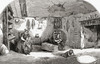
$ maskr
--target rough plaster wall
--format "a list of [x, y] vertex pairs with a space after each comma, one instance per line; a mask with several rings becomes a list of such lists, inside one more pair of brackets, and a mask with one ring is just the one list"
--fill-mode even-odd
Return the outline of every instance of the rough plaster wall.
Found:
[[[48, 19], [47, 24], [47, 26], [42, 35], [40, 38], [34, 38], [33, 36], [32, 40], [33, 38], [33, 43], [39, 44], [40, 43], [44, 43], [42, 42], [49, 40], [47, 39], [51, 39], [52, 35], [54, 28], [53, 30], [53, 25], [51, 21], [49, 20], [51, 19]], [[49, 43], [51, 43], [50, 41]], [[35, 42], [34, 43], [34, 41], [35, 41]]]
[[[80, 48], [80, 40], [81, 40], [81, 37], [80, 36], [82, 35], [80, 34], [80, 25], [78, 21], [75, 21], [74, 17], [66, 17], [65, 19], [66, 19], [66, 21], [63, 21], [63, 25], [62, 25], [63, 27], [66, 26], [66, 28], [65, 29], [63, 29], [65, 32], [66, 33], [67, 39], [66, 39], [66, 46], [69, 46], [74, 48]], [[67, 24], [67, 21], [70, 21], [68, 22], [69, 24]], [[68, 27], [67, 25], [69, 25]], [[69, 28], [69, 29], [67, 29], [67, 28]], [[67, 24], [67, 25], [66, 25]], [[67, 30], [66, 29], [67, 29]], [[67, 31], [68, 30], [68, 31]]]
[[70, 23], [71, 27], [70, 25], [70, 29], [69, 33], [70, 31], [69, 36], [69, 43], [73, 43], [72, 44], [71, 46], [75, 48], [79, 48], [80, 46], [80, 39], [81, 41], [80, 36], [80, 31], [79, 33], [80, 29], [76, 29], [80, 27], [79, 25], [78, 27], [77, 21], [72, 20], [71, 25]]
[[52, 19], [50, 22], [50, 19], [48, 19], [47, 26], [44, 32], [43, 33], [42, 37], [40, 38], [44, 40], [46, 39], [47, 41], [47, 39], [52, 37], [53, 30], [54, 30], [52, 22]]
[[[65, 4], [76, 2], [78, 0], [26, 0], [27, 8], [28, 16], [48, 16], [49, 15], [48, 8], [49, 10], [49, 6], [51, 6], [55, 4], [62, 3], [62, 5], [65, 1], [67, 3]], [[66, 7], [66, 6], [65, 5], [65, 7]]]

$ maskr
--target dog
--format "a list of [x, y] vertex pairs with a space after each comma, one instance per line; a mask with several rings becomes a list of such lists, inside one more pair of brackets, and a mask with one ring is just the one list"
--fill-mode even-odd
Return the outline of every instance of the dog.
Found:
[[67, 58], [74, 55], [74, 54], [73, 50], [70, 50], [61, 55], [63, 57]]

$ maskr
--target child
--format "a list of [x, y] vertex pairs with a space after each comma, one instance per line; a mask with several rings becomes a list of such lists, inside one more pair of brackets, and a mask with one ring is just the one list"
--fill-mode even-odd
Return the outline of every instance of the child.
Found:
[[74, 55], [74, 54], [73, 50], [70, 50], [68, 51], [63, 54], [61, 55], [66, 58]]

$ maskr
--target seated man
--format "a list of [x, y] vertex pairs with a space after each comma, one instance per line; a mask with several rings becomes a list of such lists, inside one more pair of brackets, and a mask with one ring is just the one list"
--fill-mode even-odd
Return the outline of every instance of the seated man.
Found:
[[54, 41], [57, 42], [58, 46], [58, 50], [64, 50], [64, 48], [65, 44], [62, 39], [59, 39]]

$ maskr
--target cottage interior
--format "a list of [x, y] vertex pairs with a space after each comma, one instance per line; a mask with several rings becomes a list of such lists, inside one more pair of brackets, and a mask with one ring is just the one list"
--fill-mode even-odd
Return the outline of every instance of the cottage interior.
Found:
[[[10, 52], [7, 56], [1, 56], [0, 59], [2, 61], [6, 61], [4, 62], [6, 63], [2, 62], [2, 64], [12, 63], [12, 64], [15, 63], [15, 64], [19, 63], [26, 64], [24, 63], [35, 64], [62, 64], [60, 63], [67, 64], [80, 64], [75, 57], [77, 56], [75, 56], [69, 57], [66, 61], [66, 58], [60, 56], [55, 54], [55, 52], [58, 52], [63, 53], [60, 51], [63, 51], [71, 49], [82, 49], [95, 48], [99, 48], [100, 46], [100, 15], [98, 11], [90, 4], [85, 1], [81, 0], [16, 0], [12, 2], [11, 2], [3, 11], [0, 15], [0, 38], [0, 44], [2, 43], [7, 47]], [[31, 43], [31, 51], [30, 55], [25, 55], [21, 48], [24, 45], [20, 44], [25, 40], [23, 34], [23, 33], [28, 32], [28, 36], [31, 38], [26, 42]], [[24, 47], [23, 49], [25, 49]]]

